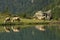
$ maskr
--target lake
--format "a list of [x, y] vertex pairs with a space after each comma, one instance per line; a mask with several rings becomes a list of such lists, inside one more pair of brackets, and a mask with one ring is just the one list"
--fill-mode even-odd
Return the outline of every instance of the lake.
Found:
[[[14, 25], [12, 26], [0, 26], [0, 32], [1, 30], [0, 35], [0, 40], [60, 40], [60, 26], [58, 25], [43, 25], [45, 29], [44, 31], [40, 30], [37, 28], [35, 28], [41, 26], [39, 25]], [[20, 28], [19, 32], [14, 32], [11, 28], [12, 27], [20, 27]], [[4, 27], [10, 27], [11, 30], [9, 31], [11, 32], [6, 32], [4, 31]]]

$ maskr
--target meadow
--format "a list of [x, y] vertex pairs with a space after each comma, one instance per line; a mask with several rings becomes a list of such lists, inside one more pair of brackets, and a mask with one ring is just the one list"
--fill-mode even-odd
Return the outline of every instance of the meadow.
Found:
[[[6, 13], [4, 14], [0, 14], [0, 25], [32, 25], [45, 24], [60, 24], [60, 20], [54, 20], [56, 19], [48, 20], [40, 20], [32, 18], [28, 19], [30, 18], [26, 18], [19, 16], [21, 21], [19, 23], [18, 21], [12, 22], [8, 22], [4, 23], [4, 21], [8, 15], [11, 19], [13, 18], [10, 14]], [[12, 13], [12, 15], [13, 15], [13, 14]], [[31, 17], [32, 17], [32, 16], [31, 15]]]

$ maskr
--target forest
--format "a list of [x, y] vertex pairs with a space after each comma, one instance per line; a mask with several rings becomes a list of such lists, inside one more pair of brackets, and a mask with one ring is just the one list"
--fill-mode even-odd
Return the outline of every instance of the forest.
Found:
[[51, 9], [52, 11], [53, 18], [56, 19], [60, 17], [59, 15], [60, 13], [60, 0], [0, 0], [0, 13], [3, 14], [1, 13], [6, 14], [10, 14], [8, 13], [16, 15], [14, 14], [16, 14], [22, 17], [28, 16], [27, 17], [29, 16], [30, 17], [34, 15], [34, 13], [41, 10], [44, 11]]

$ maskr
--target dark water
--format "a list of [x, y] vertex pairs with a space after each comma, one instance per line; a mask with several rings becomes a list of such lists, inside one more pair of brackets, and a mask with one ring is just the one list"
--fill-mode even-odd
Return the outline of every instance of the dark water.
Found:
[[[43, 31], [39, 30], [35, 28], [35, 24], [34, 26], [29, 25], [31, 26], [20, 26], [21, 28], [20, 32], [14, 32], [12, 31], [8, 33], [6, 32], [0, 32], [0, 40], [60, 40], [60, 27], [58, 26], [45, 26], [45, 29], [47, 30]], [[24, 29], [24, 27], [25, 27], [25, 28]]]

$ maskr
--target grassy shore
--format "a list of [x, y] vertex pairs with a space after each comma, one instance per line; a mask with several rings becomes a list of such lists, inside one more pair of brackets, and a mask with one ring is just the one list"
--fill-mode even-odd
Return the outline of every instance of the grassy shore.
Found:
[[[4, 23], [4, 20], [2, 18], [0, 21], [0, 32], [5, 32], [4, 28], [2, 27], [6, 26], [10, 27], [8, 26], [16, 26], [16, 28], [19, 24], [19, 27], [23, 28], [30, 27], [30, 25], [42, 25], [40, 24], [44, 25], [48, 25], [46, 26], [53, 25], [57, 24], [55, 25], [60, 24], [60, 21], [54, 20], [39, 20], [35, 19], [37, 20], [31, 19], [27, 19], [21, 18], [21, 20], [22, 21], [18, 22], [17, 21], [12, 23], [10, 22]], [[20, 25], [21, 25], [21, 26], [20, 27]]]
[[27, 19], [21, 18], [21, 21], [19, 22], [15, 21], [17, 22], [10, 22], [4, 23], [4, 19], [1, 19], [0, 21], [0, 25], [32, 25], [43, 24], [60, 24], [60, 21], [54, 20], [39, 20], [35, 19], [37, 20], [31, 19]]

